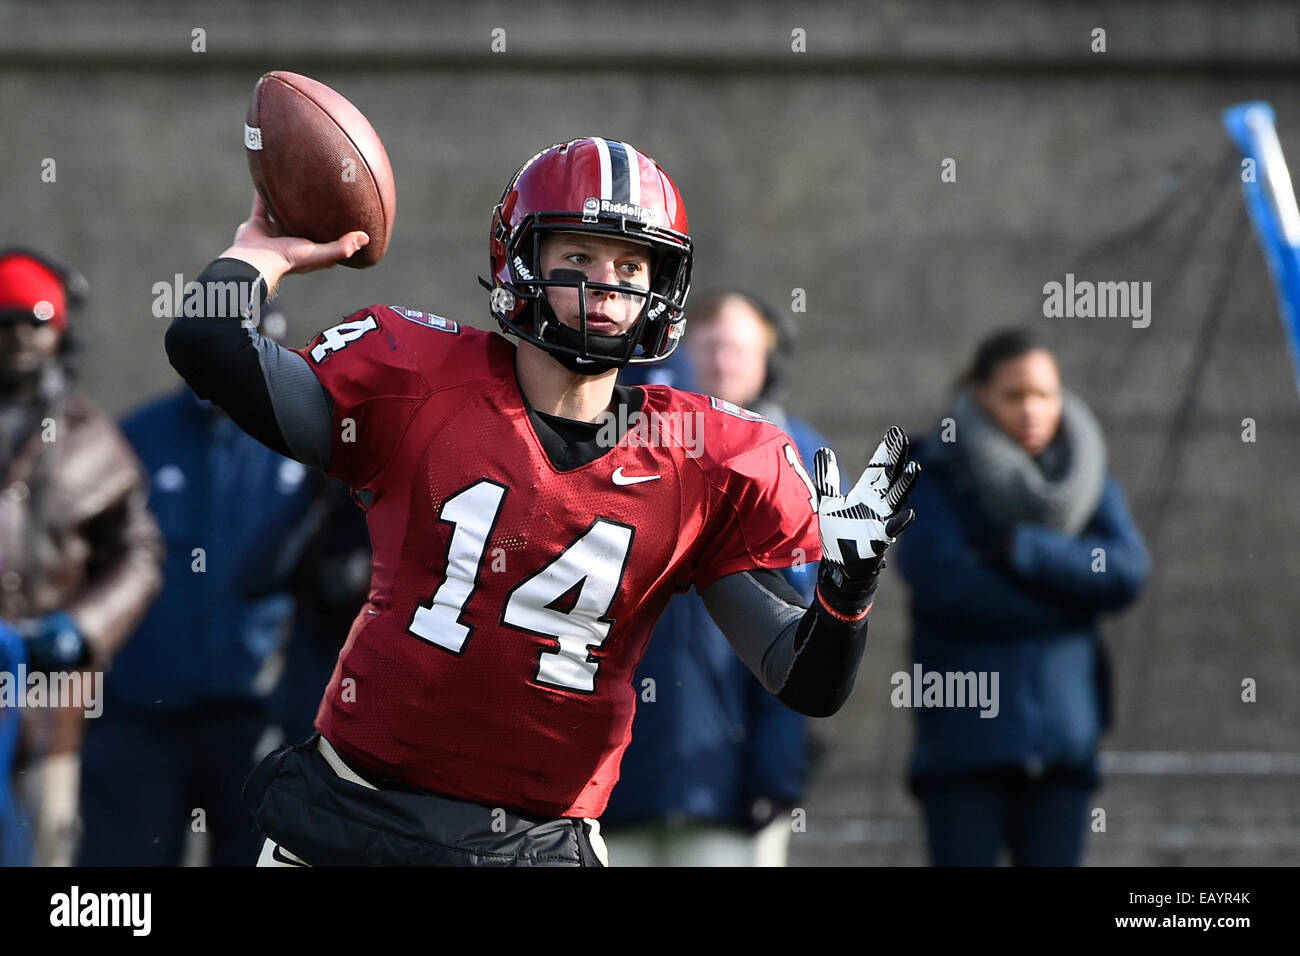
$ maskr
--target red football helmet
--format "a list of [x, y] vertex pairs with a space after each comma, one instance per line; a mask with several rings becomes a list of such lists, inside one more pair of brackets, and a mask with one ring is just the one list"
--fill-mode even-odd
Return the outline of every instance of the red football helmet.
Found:
[[[491, 283], [480, 280], [491, 292], [490, 311], [506, 330], [547, 351], [573, 371], [594, 374], [631, 364], [659, 362], [674, 351], [685, 329], [684, 305], [689, 291], [693, 249], [682, 199], [672, 180], [654, 161], [627, 143], [592, 136], [554, 145], [533, 156], [513, 175], [493, 213], [490, 240]], [[587, 281], [570, 273], [555, 278], [540, 275], [540, 244], [545, 232], [591, 232], [645, 244], [652, 249], [652, 273], [648, 290]], [[587, 334], [587, 290], [612, 291], [645, 299], [637, 318], [627, 332], [616, 336]], [[581, 327], [575, 330], [558, 322], [544, 291], [553, 285], [578, 289]]]

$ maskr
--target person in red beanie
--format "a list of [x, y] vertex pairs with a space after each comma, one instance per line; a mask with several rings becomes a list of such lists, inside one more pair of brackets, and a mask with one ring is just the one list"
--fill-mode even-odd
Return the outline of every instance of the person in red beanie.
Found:
[[74, 301], [80, 300], [80, 288], [69, 289], [64, 276], [56, 264], [23, 250], [9, 250], [0, 256], [0, 387], [8, 395], [31, 395], [38, 386], [41, 367], [58, 352], [65, 339], [70, 290]]
[[32, 821], [0, 836], [8, 845], [34, 842], [36, 863], [70, 863], [75, 839], [76, 799], [83, 714], [95, 714], [104, 668], [141, 618], [161, 586], [162, 537], [146, 507], [145, 480], [133, 451], [115, 424], [72, 385], [66, 360], [69, 309], [84, 295], [84, 281], [71, 270], [30, 249], [0, 249], [0, 619], [22, 635], [25, 654], [25, 692], [35, 674], [80, 674], [81, 701], [77, 707], [56, 699], [21, 711], [24, 741], [16, 766], [24, 772], [24, 798]]

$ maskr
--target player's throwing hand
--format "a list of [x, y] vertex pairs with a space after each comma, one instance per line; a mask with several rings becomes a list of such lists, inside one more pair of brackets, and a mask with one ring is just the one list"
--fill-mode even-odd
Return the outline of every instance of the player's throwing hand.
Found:
[[223, 253], [223, 257], [239, 258], [257, 267], [268, 287], [273, 288], [281, 277], [287, 274], [299, 274], [327, 268], [351, 256], [361, 247], [369, 243], [369, 235], [360, 231], [349, 232], [330, 243], [317, 243], [305, 238], [285, 236], [258, 194], [255, 192], [249, 218], [237, 228], [233, 245]]
[[824, 447], [814, 455], [814, 479], [824, 560], [852, 583], [870, 582], [883, 567], [885, 551], [914, 518], [914, 511], [903, 507], [921, 470], [919, 463], [907, 460], [909, 443], [902, 429], [892, 425], [874, 452], [863, 474], [847, 495], [841, 495], [838, 463], [833, 451]]

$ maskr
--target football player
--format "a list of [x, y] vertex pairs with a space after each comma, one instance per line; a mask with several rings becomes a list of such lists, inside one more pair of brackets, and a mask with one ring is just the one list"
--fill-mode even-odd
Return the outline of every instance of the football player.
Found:
[[[601, 865], [604, 850], [597, 826], [628, 742], [636, 696], [631, 677], [656, 621], [672, 594], [694, 586], [736, 651], [769, 691], [795, 710], [818, 717], [835, 713], [850, 692], [865, 645], [868, 615], [886, 550], [913, 517], [903, 505], [919, 473], [901, 429], [890, 428], [860, 479], [842, 494], [835, 456], [822, 449], [809, 476], [790, 438], [776, 426], [737, 406], [661, 386], [617, 387], [618, 368], [663, 360], [683, 335], [693, 255], [685, 208], [675, 184], [653, 160], [628, 144], [593, 136], [551, 146], [528, 160], [512, 177], [493, 212], [490, 237], [490, 312], [510, 338], [421, 311], [372, 304], [292, 351], [257, 333], [247, 320], [284, 275], [329, 267], [369, 241], [358, 231], [323, 244], [280, 234], [259, 198], [231, 246], [199, 276], [201, 302], [188, 302], [165, 336], [170, 360], [199, 396], [213, 401], [258, 440], [346, 482], [367, 516], [373, 548], [370, 598], [356, 619], [320, 706], [312, 739], [269, 755], [246, 785], [244, 799], [268, 838], [260, 862], [268, 864]], [[235, 282], [255, 291], [240, 315], [202, 315], [208, 285]], [[809, 608], [775, 569], [821, 558], [819, 583]]]

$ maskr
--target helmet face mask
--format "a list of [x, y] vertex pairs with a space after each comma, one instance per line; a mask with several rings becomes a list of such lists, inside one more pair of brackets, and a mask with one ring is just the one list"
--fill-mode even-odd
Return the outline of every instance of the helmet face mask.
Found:
[[[684, 304], [689, 290], [693, 246], [687, 230], [685, 211], [676, 188], [655, 162], [624, 143], [590, 138], [552, 146], [535, 156], [515, 174], [494, 211], [491, 240], [492, 283], [482, 282], [491, 292], [490, 311], [505, 330], [552, 354], [566, 369], [585, 374], [598, 374], [630, 364], [649, 364], [663, 360], [677, 347], [685, 328]], [[541, 248], [544, 237], [556, 233], [576, 233], [646, 245], [652, 250], [649, 289], [590, 281], [578, 270], [559, 269], [541, 276]], [[598, 334], [587, 329], [588, 297], [591, 291], [615, 292], [642, 302], [631, 327], [617, 335]], [[546, 293], [556, 287], [576, 290], [579, 304], [578, 328], [559, 321]]]

